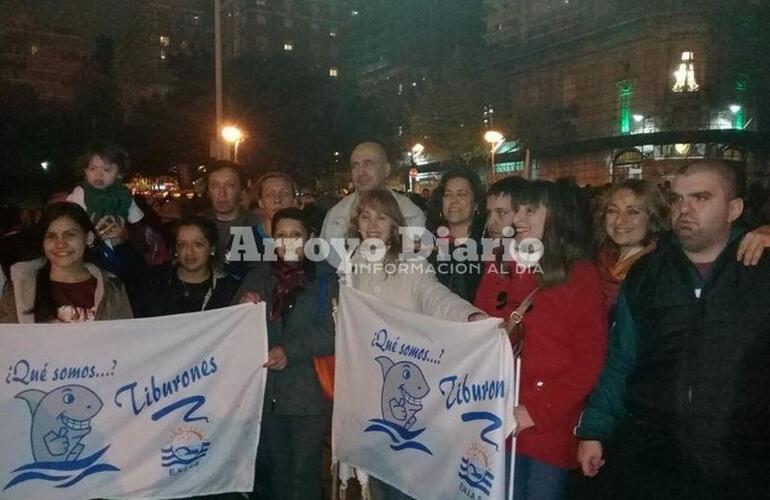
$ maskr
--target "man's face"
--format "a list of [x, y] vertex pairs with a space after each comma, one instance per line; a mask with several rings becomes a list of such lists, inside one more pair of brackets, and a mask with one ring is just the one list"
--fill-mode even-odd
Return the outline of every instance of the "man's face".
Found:
[[262, 208], [269, 219], [279, 210], [293, 206], [294, 202], [294, 195], [293, 188], [288, 179], [281, 177], [271, 177], [264, 180], [261, 187], [261, 195], [258, 201], [259, 208]]
[[723, 243], [729, 236], [731, 225], [741, 214], [743, 208], [742, 199], [730, 199], [723, 178], [716, 173], [708, 171], [696, 171], [691, 173], [677, 176], [672, 187], [671, 220], [674, 232], [685, 250], [692, 253], [703, 252]]
[[487, 196], [487, 230], [490, 237], [495, 238], [499, 238], [503, 236], [503, 231], [506, 227], [513, 228], [514, 224], [514, 217], [516, 214], [513, 209], [511, 197], [503, 195], [499, 196], [493, 195]]
[[239, 176], [232, 168], [224, 168], [210, 174], [208, 182], [208, 194], [214, 210], [215, 214], [231, 214], [239, 209], [240, 199], [242, 188]]
[[351, 155], [351, 176], [354, 187], [358, 191], [365, 192], [384, 187], [386, 179], [390, 171], [390, 166], [381, 148], [374, 145], [367, 144], [363, 144], [356, 147]]

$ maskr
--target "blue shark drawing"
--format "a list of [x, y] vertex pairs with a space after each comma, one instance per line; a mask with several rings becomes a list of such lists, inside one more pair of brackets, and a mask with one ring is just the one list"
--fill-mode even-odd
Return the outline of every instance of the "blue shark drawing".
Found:
[[79, 458], [85, 449], [83, 438], [91, 432], [91, 420], [101, 411], [103, 404], [98, 395], [91, 390], [81, 385], [65, 385], [48, 392], [35, 389], [31, 389], [20, 392], [15, 397], [26, 402], [31, 412], [32, 420], [30, 433], [33, 462], [19, 467], [12, 472], [16, 474], [2, 490], [6, 490], [20, 483], [32, 480], [41, 480], [56, 483], [56, 488], [67, 488], [96, 473], [120, 471], [120, 469], [108, 463], [98, 462], [110, 446], [108, 445], [84, 458]]
[[382, 370], [383, 384], [381, 395], [381, 408], [382, 418], [370, 419], [369, 424], [363, 432], [380, 432], [386, 434], [391, 440], [390, 449], [400, 451], [408, 449], [420, 451], [432, 455], [430, 449], [424, 444], [416, 440], [426, 428], [411, 430], [417, 421], [417, 413], [423, 409], [422, 400], [431, 390], [420, 368], [412, 362], [393, 362], [389, 357], [381, 356], [374, 359], [379, 363]]
[[403, 361], [395, 363], [390, 359], [384, 356], [374, 358], [381, 366], [383, 378], [383, 385], [381, 399], [381, 406], [383, 419], [400, 425], [409, 430], [417, 421], [416, 414], [423, 409], [421, 401], [428, 394], [430, 389], [420, 368], [412, 362]]
[[32, 450], [35, 461], [76, 461], [85, 447], [80, 441], [91, 432], [91, 419], [104, 407], [101, 400], [91, 389], [78, 385], [66, 385], [47, 393], [34, 389], [25, 390], [15, 396], [25, 401], [28, 405], [32, 415], [31, 436]]

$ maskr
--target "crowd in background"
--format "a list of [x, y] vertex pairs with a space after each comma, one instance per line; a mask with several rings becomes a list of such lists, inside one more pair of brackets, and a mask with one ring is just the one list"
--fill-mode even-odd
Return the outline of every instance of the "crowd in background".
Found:
[[[352, 192], [340, 200], [317, 200], [312, 188], [299, 189], [292, 177], [282, 171], [267, 172], [250, 186], [237, 165], [222, 160], [207, 171], [205, 200], [136, 198], [121, 184], [130, 164], [126, 152], [112, 142], [94, 145], [81, 158], [82, 181], [69, 192], [52, 194], [39, 212], [3, 204], [0, 243], [0, 322], [65, 322], [149, 317], [207, 310], [247, 301], [266, 302], [268, 314], [268, 376], [253, 498], [321, 498], [323, 441], [334, 405], [321, 386], [313, 359], [334, 354], [333, 306], [340, 281], [402, 308], [454, 321], [474, 321], [497, 316], [523, 360], [515, 458], [515, 499], [612, 498], [766, 498], [762, 476], [770, 460], [768, 369], [769, 260], [761, 258], [770, 241], [768, 192], [758, 184], [746, 190], [740, 173], [722, 161], [706, 160], [687, 164], [673, 180], [660, 185], [633, 178], [600, 188], [581, 188], [568, 180], [544, 181], [507, 177], [486, 188], [476, 173], [463, 167], [446, 171], [433, 191], [403, 194], [385, 188], [391, 169], [385, 149], [375, 141], [359, 144], [350, 156]], [[363, 250], [351, 247], [345, 273], [334, 262], [311, 262], [300, 246], [294, 259], [279, 244], [275, 262], [252, 262], [228, 259], [234, 227], [248, 227], [261, 251], [268, 239], [352, 238], [381, 240], [386, 250], [381, 263], [399, 263], [404, 242], [398, 227], [421, 226], [449, 243], [401, 273], [363, 266]], [[534, 241], [543, 243], [536, 263], [504, 259], [507, 246], [496, 247], [492, 260], [477, 266], [457, 266], [482, 248], [482, 237], [502, 241], [511, 236], [522, 254]], [[410, 497], [373, 477], [369, 484], [375, 500]]]

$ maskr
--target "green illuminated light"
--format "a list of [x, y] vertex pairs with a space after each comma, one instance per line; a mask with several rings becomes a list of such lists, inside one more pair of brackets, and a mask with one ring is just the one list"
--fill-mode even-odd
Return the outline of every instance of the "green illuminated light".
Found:
[[631, 98], [633, 91], [633, 87], [631, 81], [623, 81], [618, 84], [619, 96], [619, 117], [620, 133], [623, 135], [627, 135], [631, 133], [632, 127]]

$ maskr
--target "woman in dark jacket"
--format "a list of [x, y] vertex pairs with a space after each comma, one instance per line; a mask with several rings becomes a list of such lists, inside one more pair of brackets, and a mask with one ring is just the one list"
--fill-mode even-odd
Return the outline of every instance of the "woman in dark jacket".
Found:
[[[479, 257], [481, 253], [481, 239], [485, 224], [484, 191], [481, 181], [476, 173], [466, 168], [454, 168], [445, 173], [432, 195], [429, 206], [427, 227], [437, 239], [437, 251], [431, 254], [430, 262], [434, 265], [439, 282], [467, 301], [473, 302], [483, 271], [483, 266]], [[464, 258], [455, 258], [460, 255]]]
[[238, 286], [237, 280], [216, 270], [218, 241], [217, 229], [212, 222], [200, 216], [190, 216], [180, 219], [175, 225], [173, 231], [173, 240], [175, 248], [175, 259], [173, 263], [151, 268], [147, 271], [135, 300], [138, 306], [137, 315], [147, 317], [186, 313], [220, 308], [230, 305]]
[[245, 278], [238, 295], [241, 301], [264, 301], [267, 307], [269, 354], [265, 366], [268, 371], [257, 463], [256, 486], [257, 499], [320, 500], [322, 494], [321, 475], [322, 443], [331, 412], [331, 401], [324, 397], [315, 371], [313, 358], [334, 354], [334, 326], [332, 316], [332, 298], [337, 296], [337, 277], [329, 266], [312, 262], [305, 257], [302, 247], [311, 235], [306, 215], [296, 207], [277, 211], [272, 219], [272, 233], [277, 242], [276, 252], [278, 259], [251, 271]]

